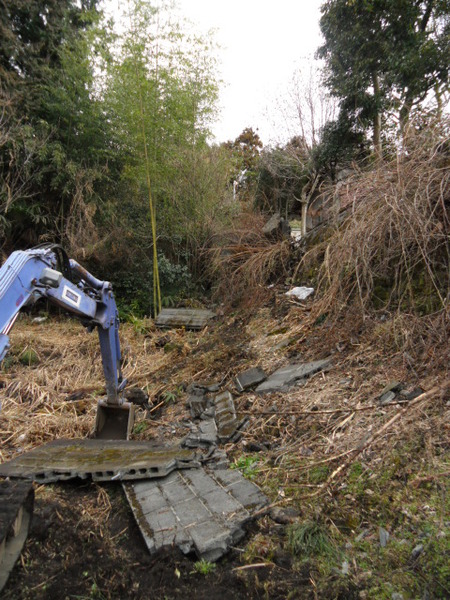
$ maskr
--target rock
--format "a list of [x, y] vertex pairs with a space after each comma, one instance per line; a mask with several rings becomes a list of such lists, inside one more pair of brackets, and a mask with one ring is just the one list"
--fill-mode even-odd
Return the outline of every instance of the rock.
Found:
[[247, 443], [243, 442], [245, 445], [245, 450], [248, 452], [258, 452], [267, 451], [268, 449], [269, 448], [265, 445], [254, 442], [249, 442]]
[[388, 391], [380, 396], [379, 398], [379, 402], [381, 406], [387, 405], [395, 399], [396, 395], [393, 391]]
[[355, 542], [358, 543], [364, 539], [369, 533], [369, 530], [365, 529], [361, 531], [355, 539]]
[[273, 562], [278, 566], [285, 569], [289, 570], [292, 568], [293, 558], [292, 554], [286, 551], [281, 548], [277, 548], [274, 553], [273, 558]]
[[271, 349], [272, 352], [275, 352], [282, 349], [288, 347], [292, 340], [288, 339], [284, 339], [274, 346]]
[[310, 456], [314, 453], [313, 452], [309, 447], [303, 446], [300, 449], [300, 454], [303, 456]]
[[41, 324], [47, 321], [47, 317], [36, 317], [32, 319], [32, 323], [39, 324]]
[[390, 391], [397, 392], [398, 392], [403, 388], [403, 384], [400, 382], [396, 381], [392, 381], [387, 385], [385, 387], [382, 391], [380, 395], [380, 396]]
[[342, 564], [341, 571], [342, 574], [344, 575], [348, 575], [350, 570], [350, 565], [348, 561], [346, 560], [344, 560]]
[[383, 389], [379, 397], [379, 401], [382, 406], [388, 404], [394, 400], [398, 391], [403, 387], [401, 382], [396, 381], [392, 381]]
[[414, 399], [423, 393], [425, 393], [423, 389], [419, 387], [415, 387], [411, 389], [404, 389], [400, 391], [400, 395], [402, 399], [407, 400], [409, 401]]
[[284, 508], [278, 507], [272, 507], [269, 514], [273, 521], [279, 524], [285, 525], [290, 524], [299, 516], [299, 512], [295, 509], [291, 507]]
[[209, 384], [205, 384], [205, 386], [204, 386], [207, 392], [212, 393], [217, 393], [220, 389], [220, 384], [218, 383], [213, 383]]
[[419, 544], [415, 546], [411, 553], [411, 560], [416, 560], [422, 553], [424, 549], [424, 548], [423, 544]]
[[386, 547], [388, 541], [390, 537], [390, 536], [389, 532], [382, 527], [379, 527], [379, 534], [380, 546], [382, 547]]
[[262, 230], [263, 234], [267, 237], [271, 238], [290, 237], [290, 227], [288, 222], [281, 216], [279, 212], [275, 212], [266, 223]]
[[149, 397], [147, 393], [142, 389], [137, 387], [131, 388], [125, 388], [124, 395], [127, 401], [131, 402], [134, 404], [142, 406], [148, 406], [148, 401]]
[[404, 600], [403, 594], [395, 592], [391, 595], [391, 600]]

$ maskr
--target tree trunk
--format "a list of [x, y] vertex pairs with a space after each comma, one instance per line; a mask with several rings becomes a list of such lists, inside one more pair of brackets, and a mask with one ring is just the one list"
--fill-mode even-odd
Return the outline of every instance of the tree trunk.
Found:
[[302, 239], [306, 234], [306, 228], [308, 201], [303, 202], [302, 200], [301, 207], [302, 205], [301, 218], [301, 231]]
[[[377, 159], [381, 159], [382, 157], [381, 127], [381, 112], [379, 106], [376, 107], [376, 112], [374, 116], [373, 129], [373, 141], [375, 153]], [[380, 97], [380, 86], [378, 74], [374, 72], [373, 76], [373, 80], [374, 94], [377, 105], [379, 101]]]
[[411, 93], [407, 92], [405, 100], [400, 110], [399, 114], [399, 118], [400, 136], [403, 144], [407, 125], [412, 107], [413, 103], [413, 98]]

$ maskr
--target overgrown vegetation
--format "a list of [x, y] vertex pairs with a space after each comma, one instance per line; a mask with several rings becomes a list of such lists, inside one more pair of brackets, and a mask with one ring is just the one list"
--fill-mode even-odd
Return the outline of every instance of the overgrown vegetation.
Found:
[[320, 257], [319, 287], [324, 294], [323, 310], [343, 308], [352, 297], [357, 296], [363, 310], [370, 305], [383, 309], [397, 308], [422, 314], [430, 314], [445, 310], [450, 289], [448, 236], [450, 231], [449, 204], [450, 175], [448, 170], [449, 154], [449, 122], [430, 119], [420, 119], [411, 124], [404, 144], [398, 155], [388, 161], [379, 162], [372, 168], [356, 172], [337, 193], [334, 199], [345, 212], [346, 219], [337, 226], [325, 243], [314, 248], [305, 260], [305, 266], [316, 257]]
[[[135, 571], [117, 569], [118, 543], [133, 534], [127, 524], [104, 538], [103, 519], [119, 501], [101, 489], [97, 508], [90, 506], [85, 529], [78, 523], [86, 548], [94, 540], [113, 557], [110, 572], [95, 557], [81, 584], [83, 595], [110, 598], [142, 593], [128, 585], [131, 577], [144, 583], [148, 565], [163, 597], [202, 580], [206, 596], [216, 578], [249, 597], [394, 599], [448, 597], [448, 399], [450, 264], [450, 123], [444, 107], [448, 92], [449, 1], [377, 2], [326, 0], [321, 23], [327, 87], [339, 104], [340, 114], [308, 128], [305, 114], [314, 112], [310, 97], [296, 106], [299, 125], [289, 142], [266, 148], [252, 128], [221, 146], [210, 144], [209, 127], [214, 118], [218, 89], [213, 38], [188, 37], [167, 6], [131, 1], [120, 35], [103, 20], [96, 1], [2, 1], [0, 17], [0, 253], [46, 241], [60, 242], [99, 277], [110, 279], [119, 300], [125, 376], [149, 394], [149, 404], [139, 412], [133, 435], [141, 439], [171, 442], [189, 431], [184, 400], [188, 383], [215, 382], [232, 390], [237, 372], [258, 365], [269, 373], [288, 363], [331, 357], [331, 367], [284, 393], [261, 395], [247, 391], [234, 395], [237, 411], [251, 420], [242, 441], [225, 445], [231, 466], [262, 487], [271, 500], [270, 512], [254, 525], [250, 542], [234, 548], [229, 564], [185, 561], [185, 573], [167, 560], [171, 589], [161, 579], [159, 558]], [[2, 461], [58, 437], [85, 437], [92, 428], [96, 403], [104, 387], [97, 341], [70, 323], [54, 322], [47, 328], [26, 319], [18, 322], [12, 349], [0, 367]], [[202, 332], [157, 331], [151, 319], [155, 245], [151, 235], [149, 195], [156, 208], [159, 273], [164, 306], [215, 304], [218, 319]], [[21, 568], [30, 598], [61, 578], [60, 566], [42, 583], [31, 549], [58, 561], [60, 540], [44, 533], [45, 545], [35, 540]], [[263, 226], [274, 212], [302, 227], [303, 239], [296, 243], [277, 232], [267, 236]], [[303, 303], [284, 295], [291, 285], [314, 286], [314, 296]], [[42, 502], [58, 507], [58, 491], [39, 490]], [[395, 397], [383, 404], [379, 396], [395, 380]], [[134, 538], [129, 563], [136, 563]]]

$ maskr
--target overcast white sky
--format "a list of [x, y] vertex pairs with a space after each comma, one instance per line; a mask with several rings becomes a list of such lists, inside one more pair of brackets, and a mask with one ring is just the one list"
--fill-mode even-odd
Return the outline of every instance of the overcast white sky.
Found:
[[[273, 125], [276, 100], [285, 94], [294, 71], [302, 67], [309, 69], [309, 64], [321, 40], [319, 30], [320, 6], [324, 0], [227, 0], [221, 3], [210, 0], [175, 0], [181, 14], [198, 25], [200, 33], [212, 29], [216, 30], [215, 38], [220, 46], [221, 78], [224, 82], [220, 97], [221, 117], [212, 129], [218, 142], [234, 140], [247, 126], [257, 130], [264, 144], [283, 140], [283, 133]], [[106, 4], [123, 4], [117, 0], [107, 0]]]
[[287, 89], [294, 70], [302, 66], [307, 67], [321, 41], [319, 28], [320, 6], [324, 0], [228, 0], [224, 2], [213, 2], [209, 0], [177, 0], [181, 12], [192, 21], [196, 22], [203, 31], [213, 28], [217, 30], [216, 38], [221, 47], [222, 77], [224, 85], [220, 98], [223, 114], [213, 130], [218, 141], [234, 139], [248, 126], [256, 129], [265, 144], [282, 137], [282, 133], [275, 131], [271, 123], [271, 113], [274, 109], [275, 101]]

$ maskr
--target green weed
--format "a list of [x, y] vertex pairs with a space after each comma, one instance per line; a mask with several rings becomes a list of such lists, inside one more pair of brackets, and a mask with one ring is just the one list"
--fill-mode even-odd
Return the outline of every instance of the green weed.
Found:
[[258, 458], [254, 456], [250, 455], [248, 456], [243, 456], [238, 459], [232, 464], [230, 466], [235, 469], [239, 469], [245, 477], [251, 480], [255, 477], [258, 472], [257, 463], [258, 465]]
[[38, 355], [32, 347], [26, 347], [22, 352], [19, 357], [19, 362], [26, 366], [34, 366], [40, 362]]
[[197, 573], [205, 576], [211, 574], [216, 568], [216, 564], [208, 561], [204, 559], [201, 559], [201, 560], [194, 563], [194, 569], [193, 573]]
[[291, 553], [302, 558], [307, 557], [334, 557], [337, 553], [336, 547], [325, 526], [314, 521], [307, 521], [304, 523], [291, 525], [288, 529], [288, 535], [287, 546]]

